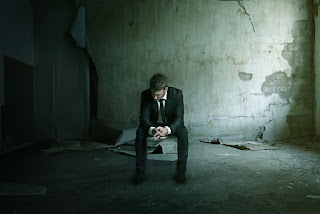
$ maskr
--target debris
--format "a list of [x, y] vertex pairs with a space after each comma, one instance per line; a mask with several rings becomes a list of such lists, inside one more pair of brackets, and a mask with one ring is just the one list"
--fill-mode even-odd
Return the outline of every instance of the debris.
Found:
[[[274, 144], [272, 148], [269, 144], [264, 144], [260, 142], [248, 141], [241, 142], [237, 141], [233, 142], [225, 142], [220, 139], [220, 138], [216, 138], [212, 140], [201, 140], [200, 142], [204, 143], [213, 144], [217, 144], [234, 148], [241, 150], [250, 150], [254, 151], [263, 150], [275, 150]], [[265, 142], [264, 140], [263, 142]]]
[[266, 130], [265, 126], [262, 126], [258, 128], [260, 129], [260, 130], [255, 139], [258, 141], [264, 140], [263, 139], [263, 135], [265, 130]]
[[220, 144], [220, 139], [218, 138], [216, 138], [210, 141], [199, 141], [203, 143], [216, 144]]
[[240, 145], [223, 145], [226, 146], [236, 148], [242, 150], [251, 150], [249, 148], [243, 145], [238, 146]]

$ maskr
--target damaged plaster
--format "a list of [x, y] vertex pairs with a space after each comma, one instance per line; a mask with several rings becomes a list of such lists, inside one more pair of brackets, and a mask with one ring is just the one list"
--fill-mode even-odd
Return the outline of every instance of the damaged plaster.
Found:
[[291, 78], [287, 77], [286, 73], [284, 72], [278, 71], [266, 77], [266, 81], [262, 84], [261, 89], [262, 92], [267, 96], [268, 96], [274, 93], [278, 94], [279, 96], [288, 100], [291, 94], [292, 89]]
[[[290, 137], [294, 138], [310, 136], [313, 134], [313, 108], [314, 104], [313, 97], [314, 86], [313, 77], [313, 71], [314, 34], [312, 12], [310, 12], [308, 20], [299, 20], [295, 22], [291, 31], [293, 39], [293, 43], [287, 43], [282, 53], [283, 58], [287, 60], [291, 68], [291, 74], [289, 77], [285, 71], [278, 71], [270, 75], [266, 76], [265, 81], [261, 86], [261, 90], [266, 96], [270, 96], [272, 94], [278, 94], [281, 98], [285, 99], [290, 108], [286, 114], [286, 123], [288, 123]], [[305, 7], [309, 7], [309, 11], [312, 11], [312, 4], [308, 3]]]
[[[169, 85], [183, 90], [185, 107], [185, 123], [193, 136], [210, 136], [233, 139], [243, 139], [252, 140], [261, 135], [261, 127], [265, 127], [263, 139], [283, 139], [298, 131], [293, 125], [298, 118], [307, 118], [312, 115], [311, 108], [309, 78], [310, 74], [308, 57], [310, 53], [307, 47], [309, 46], [308, 13], [311, 9], [306, 6], [306, 0], [266, 1], [257, 0], [243, 1], [176, 1], [180, 10], [174, 13], [175, 1], [169, 0], [158, 0], [154, 2], [146, 1], [138, 1], [133, 4], [128, 0], [124, 0], [123, 4], [103, 2], [98, 9], [93, 3], [87, 3], [88, 13], [88, 35], [92, 41], [92, 49], [100, 79], [98, 116], [105, 120], [115, 122], [130, 122], [130, 118], [139, 118], [139, 103], [141, 91], [146, 89], [150, 78], [155, 71], [168, 75]], [[118, 13], [106, 13], [112, 9]], [[118, 82], [126, 82], [125, 86]], [[128, 96], [129, 89], [132, 96]], [[304, 22], [304, 24], [294, 24]]]
[[240, 72], [238, 74], [239, 78], [243, 81], [250, 81], [252, 78], [253, 74], [252, 73]]

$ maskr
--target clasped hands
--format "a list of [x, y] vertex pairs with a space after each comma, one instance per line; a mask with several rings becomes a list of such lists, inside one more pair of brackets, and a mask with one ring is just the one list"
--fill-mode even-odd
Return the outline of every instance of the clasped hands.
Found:
[[153, 129], [152, 131], [153, 137], [154, 135], [154, 140], [158, 140], [167, 138], [164, 136], [168, 135], [168, 129], [165, 127], [163, 127], [159, 126], [159, 127]]

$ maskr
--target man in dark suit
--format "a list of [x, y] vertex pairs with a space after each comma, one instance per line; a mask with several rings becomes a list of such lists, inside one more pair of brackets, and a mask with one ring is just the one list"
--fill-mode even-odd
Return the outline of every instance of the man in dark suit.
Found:
[[139, 184], [145, 180], [145, 176], [147, 157], [147, 147], [146, 139], [149, 135], [154, 136], [154, 140], [160, 140], [168, 135], [176, 135], [178, 142], [178, 154], [177, 169], [176, 182], [180, 183], [184, 183], [186, 179], [185, 175], [188, 153], [188, 132], [184, 124], [184, 107], [182, 91], [176, 88], [167, 86], [167, 78], [162, 74], [154, 74], [150, 81], [150, 88], [142, 92], [141, 96], [140, 119], [140, 124], [137, 130], [135, 143], [136, 153], [136, 173], [134, 179], [134, 183]]

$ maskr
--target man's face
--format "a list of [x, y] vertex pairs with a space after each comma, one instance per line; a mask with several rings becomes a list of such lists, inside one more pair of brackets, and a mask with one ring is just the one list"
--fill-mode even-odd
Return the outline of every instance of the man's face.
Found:
[[155, 91], [151, 90], [151, 94], [155, 101], [160, 101], [160, 99], [162, 99], [165, 95], [168, 89], [168, 87], [165, 87], [167, 88], [157, 91]]

